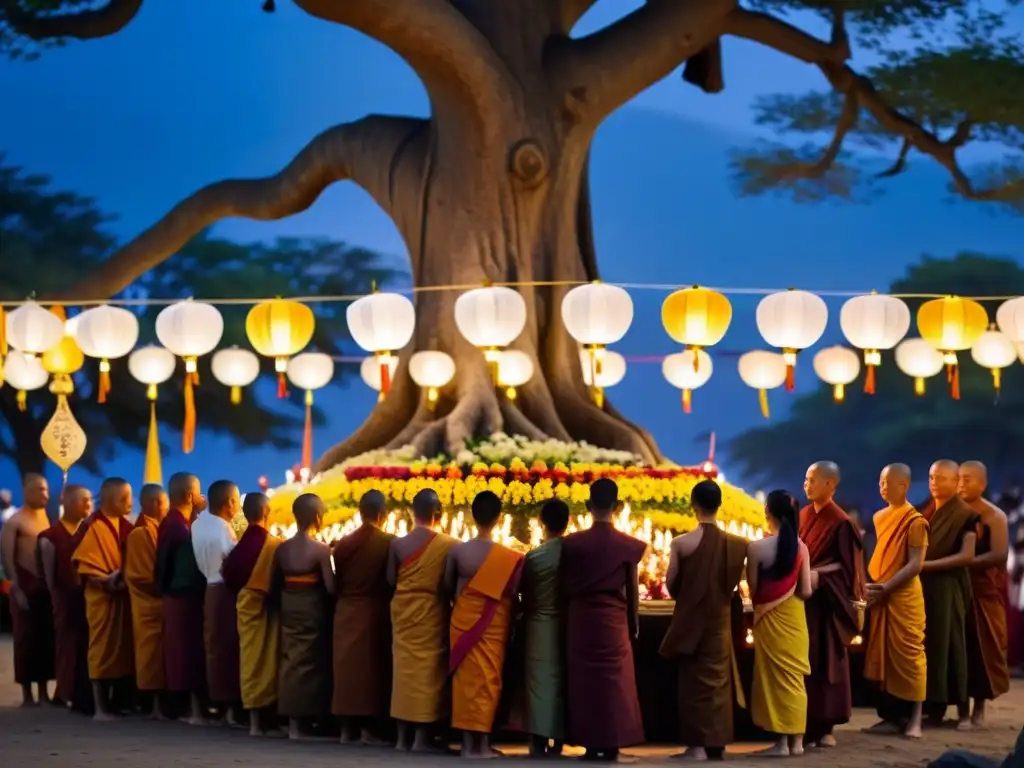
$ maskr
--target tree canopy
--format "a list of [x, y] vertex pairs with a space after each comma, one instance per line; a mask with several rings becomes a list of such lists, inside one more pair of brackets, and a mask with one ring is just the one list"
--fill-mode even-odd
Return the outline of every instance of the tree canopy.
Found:
[[[128, 288], [120, 298], [264, 298], [276, 295], [342, 295], [367, 292], [373, 282], [383, 284], [398, 277], [375, 253], [330, 240], [315, 238], [280, 238], [270, 243], [237, 243], [204, 233]], [[118, 243], [108, 227], [114, 217], [104, 213], [93, 199], [54, 188], [49, 178], [4, 163], [0, 155], [0, 240], [4, 245], [0, 263], [0, 300], [13, 301], [61, 290], [104, 260]], [[95, 471], [100, 461], [111, 458], [119, 443], [143, 444], [148, 423], [148, 405], [144, 387], [131, 377], [124, 359], [112, 361], [112, 393], [106, 406], [95, 402], [97, 363], [91, 360], [75, 378], [76, 392], [71, 399], [72, 409], [89, 436], [89, 450], [83, 460], [85, 468]], [[231, 406], [229, 389], [213, 380], [208, 359], [199, 361], [202, 385], [195, 391], [200, 428], [231, 434], [242, 445], [270, 444], [283, 449], [296, 446], [302, 412], [297, 406], [292, 413], [270, 410], [253, 389], [246, 393], [240, 406]], [[14, 458], [22, 471], [42, 469], [43, 462], [38, 436], [53, 411], [53, 396], [43, 389], [29, 394], [29, 410], [19, 412], [11, 386], [0, 388], [0, 413], [8, 428], [0, 443], [0, 454]], [[335, 356], [351, 350], [343, 303], [315, 304], [317, 324], [311, 347]], [[166, 424], [179, 429], [183, 418], [182, 377], [177, 376], [161, 388], [157, 414]], [[247, 304], [221, 306], [226, 326], [221, 346], [248, 346], [244, 326]], [[141, 344], [155, 342], [154, 325], [160, 306], [138, 307]], [[273, 376], [273, 361], [266, 361], [262, 373]]]
[[[831, 386], [823, 384], [813, 393], [798, 397], [786, 419], [748, 430], [728, 442], [727, 451], [744, 476], [754, 481], [795, 486], [811, 462], [833, 460], [841, 466], [844, 490], [872, 503], [875, 489], [881, 467], [893, 462], [907, 463], [920, 479], [935, 459], [980, 460], [988, 466], [993, 486], [1019, 472], [1020, 448], [1024, 443], [1024, 368], [1016, 364], [1003, 371], [1002, 393], [996, 401], [991, 372], [975, 364], [968, 353], [960, 353], [961, 399], [952, 401], [944, 374], [928, 380], [925, 396], [914, 396], [912, 380], [899, 371], [890, 350], [877, 371], [877, 395], [866, 395], [860, 390], [860, 381], [848, 387], [844, 404], [834, 404]], [[1016, 260], [963, 252], [950, 260], [926, 257], [909, 267], [905, 276], [891, 284], [891, 293], [940, 295], [953, 287], [963, 295], [991, 296], [1024, 294], [1024, 269]], [[925, 299], [906, 299], [913, 313]], [[986, 308], [992, 318], [999, 302], [992, 301]]]

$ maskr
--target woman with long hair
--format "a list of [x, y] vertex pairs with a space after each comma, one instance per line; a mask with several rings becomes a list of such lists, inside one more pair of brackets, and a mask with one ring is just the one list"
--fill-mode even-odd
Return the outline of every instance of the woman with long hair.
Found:
[[779, 735], [778, 743], [765, 754], [775, 756], [801, 755], [804, 751], [803, 738], [807, 716], [807, 697], [804, 677], [810, 673], [808, 632], [803, 601], [811, 595], [810, 560], [807, 549], [798, 536], [799, 507], [794, 497], [786, 491], [775, 490], [766, 497], [765, 514], [769, 535], [748, 547], [747, 579], [754, 606], [754, 674], [751, 699], [751, 715], [756, 726]]

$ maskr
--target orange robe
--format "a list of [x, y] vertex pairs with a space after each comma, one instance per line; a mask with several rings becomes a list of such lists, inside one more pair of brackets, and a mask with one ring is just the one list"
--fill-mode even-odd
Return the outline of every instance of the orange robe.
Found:
[[[920, 578], [916, 576], [871, 609], [864, 677], [879, 683], [884, 692], [898, 699], [909, 702], [923, 702], [926, 696], [927, 684], [927, 664], [924, 645], [925, 631], [925, 606]], [[906, 504], [898, 509], [880, 511], [874, 517], [877, 545], [868, 568], [869, 575], [875, 583], [886, 582], [908, 563], [909, 548], [928, 548], [928, 523], [912, 505]]]
[[[967, 618], [968, 678], [969, 693], [973, 698], [992, 700], [1008, 692], [1010, 687], [1008, 656], [1009, 643], [1007, 622], [1006, 597], [1008, 593], [1007, 570], [1003, 564], [997, 564], [984, 569], [971, 568], [972, 602]], [[976, 553], [980, 555], [991, 551], [991, 531], [979, 521]], [[988, 511], [989, 502], [980, 498], [968, 504], [980, 515]]]
[[465, 731], [488, 733], [492, 730], [502, 690], [502, 675], [515, 599], [524, 560], [523, 555], [501, 545], [493, 544], [484, 561], [456, 599], [450, 622], [450, 671], [454, 673], [452, 680], [452, 727]]
[[[88, 664], [90, 680], [104, 680], [131, 677], [135, 672], [132, 636], [132, 623], [129, 592], [125, 589], [111, 592], [93, 583], [87, 583], [85, 587], [85, 603], [89, 632]], [[99, 512], [94, 518], [72, 558], [79, 576], [85, 580], [91, 577], [103, 579], [123, 568], [123, 551], [128, 536], [132, 530], [131, 524], [123, 518], [111, 518]]]
[[139, 691], [162, 691], [167, 687], [164, 667], [163, 626], [163, 599], [156, 593], [155, 582], [156, 544], [159, 521], [141, 514], [127, 539], [125, 559], [125, 577], [131, 600], [132, 626], [134, 645], [136, 683]]

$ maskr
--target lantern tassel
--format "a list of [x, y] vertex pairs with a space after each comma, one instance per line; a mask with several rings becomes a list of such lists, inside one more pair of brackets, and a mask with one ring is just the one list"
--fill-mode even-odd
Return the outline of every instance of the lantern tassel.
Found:
[[867, 365], [866, 369], [864, 391], [867, 394], [872, 395], [876, 394], [876, 380], [875, 365]]
[[27, 392], [24, 390], [17, 390], [16, 400], [18, 409], [21, 412], [26, 412], [27, 408]]
[[144, 484], [162, 484], [162, 468], [156, 411], [156, 404], [155, 399], [150, 402], [150, 419], [145, 456], [144, 473]]
[[767, 390], [761, 388], [758, 392], [759, 405], [762, 416], [767, 420], [770, 416], [769, 403]]
[[835, 384], [833, 390], [834, 402], [839, 403], [843, 403], [845, 398], [845, 385], [841, 384]]
[[684, 413], [690, 414], [692, 409], [692, 392], [689, 388], [682, 391], [682, 405]]
[[283, 370], [278, 373], [277, 390], [277, 399], [283, 399], [288, 396], [288, 392], [286, 374]]
[[67, 321], [67, 317], [65, 308], [61, 305], [53, 305], [50, 310], [52, 314], [65, 323]]
[[917, 376], [914, 380], [914, 389], [915, 395], [919, 396], [923, 396], [925, 393], [925, 379]]
[[795, 366], [791, 364], [787, 363], [786, 367], [785, 386], [786, 391], [793, 391], [795, 388]]
[[1001, 388], [1001, 368], [993, 368], [992, 370], [993, 382], [995, 393], [994, 403], [998, 405]]
[[385, 399], [390, 390], [391, 385], [390, 374], [389, 356], [380, 356], [381, 388], [381, 399]]
[[233, 405], [239, 405], [242, 401], [242, 392], [241, 387], [237, 386], [232, 386], [230, 392], [230, 400]]
[[600, 409], [604, 410], [604, 389], [601, 387], [596, 387], [594, 393], [594, 398], [596, 406]]
[[950, 393], [953, 400], [960, 400], [960, 385], [959, 366], [956, 365], [951, 366], [950, 381]]
[[6, 317], [4, 308], [0, 306], [0, 357], [6, 356], [8, 352], [8, 344], [6, 334]]
[[302, 447], [302, 468], [311, 469], [312, 463], [313, 448], [312, 427], [312, 409], [314, 400], [312, 390], [307, 390], [305, 396], [305, 417]]
[[100, 361], [99, 369], [99, 373], [97, 385], [97, 402], [101, 404], [105, 404], [111, 390], [110, 367], [110, 362], [104, 359]]
[[185, 412], [182, 436], [182, 452], [189, 455], [193, 450], [195, 445], [195, 437], [197, 422], [194, 387], [199, 384], [199, 377], [197, 371], [186, 372], [184, 390], [184, 398]]

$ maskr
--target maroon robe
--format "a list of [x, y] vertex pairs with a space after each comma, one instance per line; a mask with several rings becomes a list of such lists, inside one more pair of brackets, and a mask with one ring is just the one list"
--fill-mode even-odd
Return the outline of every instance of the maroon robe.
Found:
[[243, 533], [236, 545], [223, 561], [221, 569], [221, 574], [225, 584], [236, 596], [247, 584], [262, 551], [264, 545], [269, 534], [267, 530], [261, 526], [249, 525]]
[[632, 566], [638, 565], [646, 550], [646, 543], [615, 530], [611, 523], [595, 522], [591, 529], [565, 536], [560, 567], [562, 594], [566, 602], [566, 659], [568, 715], [568, 742], [594, 750], [609, 750], [644, 742], [644, 731], [637, 691], [632, 647], [627, 618], [626, 582]]
[[206, 688], [204, 632], [204, 614], [205, 580], [197, 566], [192, 545], [189, 519], [180, 511], [172, 508], [158, 527], [155, 585], [163, 600], [164, 656], [168, 692], [203, 694]]
[[806, 682], [808, 698], [808, 723], [806, 735], [809, 741], [816, 741], [831, 732], [834, 726], [848, 722], [852, 714], [852, 697], [849, 662], [847, 647], [860, 632], [858, 611], [853, 602], [864, 598], [864, 560], [862, 539], [854, 523], [838, 505], [831, 501], [817, 512], [812, 504], [807, 506], [800, 513], [800, 536], [808, 548], [811, 570], [835, 563], [842, 567], [837, 571], [819, 574], [818, 588], [805, 604], [809, 639], [809, 657], [811, 673]]
[[19, 585], [27, 600], [27, 609], [20, 609], [11, 595], [9, 602], [13, 634], [13, 662], [15, 683], [21, 685], [46, 682], [54, 678], [54, 632], [51, 599], [44, 579], [16, 563], [15, 567]]

